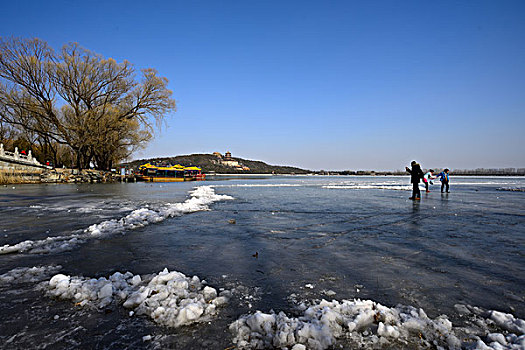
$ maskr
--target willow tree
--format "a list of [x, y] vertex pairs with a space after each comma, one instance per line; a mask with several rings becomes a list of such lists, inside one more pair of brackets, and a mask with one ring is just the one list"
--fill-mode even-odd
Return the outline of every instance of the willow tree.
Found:
[[102, 132], [95, 131], [92, 138], [92, 142], [99, 146], [93, 148], [93, 162], [98, 169], [110, 169], [120, 160], [128, 158], [133, 152], [142, 147], [152, 138], [152, 134], [148, 129], [144, 129], [137, 119], [127, 119], [117, 120], [117, 116], [110, 113], [99, 121], [98, 126]]
[[175, 102], [171, 97], [172, 93], [167, 87], [168, 79], [158, 76], [156, 69], [141, 69], [140, 79], [136, 79], [136, 72], [132, 65], [126, 60], [120, 63], [111, 58], [105, 58], [74, 43], [65, 45], [58, 54], [44, 42], [38, 39], [12, 39], [0, 39], [0, 121], [36, 133], [45, 139], [70, 147], [75, 154], [77, 167], [83, 168], [94, 162], [98, 168], [105, 169], [151, 139], [154, 126], [160, 126], [170, 112], [175, 111]]

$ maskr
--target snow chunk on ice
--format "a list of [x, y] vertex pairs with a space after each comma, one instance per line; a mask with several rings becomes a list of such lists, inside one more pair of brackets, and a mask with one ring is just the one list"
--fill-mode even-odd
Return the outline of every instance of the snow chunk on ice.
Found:
[[[484, 326], [477, 330], [454, 327], [447, 317], [442, 315], [434, 319], [429, 318], [423, 310], [410, 306], [400, 305], [390, 308], [370, 300], [361, 300], [357, 299], [352, 301], [344, 300], [342, 302], [321, 300], [306, 308], [298, 308], [304, 312], [297, 317], [289, 317], [284, 312], [276, 313], [272, 311], [268, 314], [258, 311], [252, 314], [244, 315], [230, 325], [230, 330], [234, 336], [233, 341], [238, 348], [247, 349], [277, 348], [300, 349], [319, 349], [336, 348], [336, 342], [340, 339], [342, 343], [358, 348], [412, 348], [414, 344], [419, 348], [460, 349], [525, 349], [525, 336], [523, 330], [524, 321], [516, 318], [512, 315], [496, 311], [486, 312], [469, 307], [475, 315], [483, 313], [488, 318], [481, 322]], [[493, 327], [487, 327], [491, 323], [495, 323], [503, 329], [503, 333], [493, 333]], [[460, 342], [468, 337], [470, 341]], [[469, 309], [465, 308], [470, 313]]]
[[103, 308], [114, 302], [121, 304], [126, 308], [131, 309], [128, 315], [147, 315], [160, 324], [171, 327], [178, 327], [184, 325], [208, 320], [217, 314], [217, 307], [226, 303], [231, 292], [225, 290], [218, 295], [216, 289], [205, 285], [196, 275], [190, 278], [179, 272], [165, 269], [156, 275], [142, 277], [128, 272], [124, 274], [117, 272], [107, 278], [90, 279], [82, 277], [73, 277], [62, 274], [57, 274], [50, 279], [48, 285], [48, 294], [61, 299], [71, 299], [81, 306], [88, 305]]
[[452, 347], [461, 343], [451, 331], [452, 327], [450, 322], [444, 317], [440, 317], [434, 320], [428, 318], [424, 312], [411, 307], [398, 306], [394, 308], [389, 308], [372, 301], [363, 301], [359, 300], [338, 302], [322, 300], [306, 309], [301, 317], [289, 317], [282, 312], [278, 314], [273, 313], [265, 314], [258, 311], [254, 314], [242, 316], [230, 325], [230, 329], [234, 335], [234, 342], [240, 348], [263, 348], [274, 347], [281, 348], [301, 345], [308, 349], [325, 349], [333, 345], [337, 338], [345, 338], [364, 339], [369, 345], [379, 341], [384, 345], [396, 340], [406, 341], [417, 339], [420, 333], [429, 341]]
[[25, 267], [16, 268], [4, 274], [0, 275], [0, 284], [26, 283], [29, 282], [31, 283], [43, 281], [47, 279], [52, 275], [57, 273], [62, 267], [59, 265], [49, 265], [51, 266]]
[[497, 311], [490, 311], [490, 318], [500, 327], [506, 330], [520, 334], [525, 334], [525, 321], [520, 319], [516, 319], [513, 315], [504, 313]]

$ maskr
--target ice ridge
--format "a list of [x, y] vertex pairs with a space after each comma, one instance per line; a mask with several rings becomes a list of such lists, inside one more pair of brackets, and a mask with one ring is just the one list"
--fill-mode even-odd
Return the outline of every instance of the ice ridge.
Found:
[[52, 251], [61, 251], [70, 249], [74, 246], [92, 238], [121, 233], [127, 230], [139, 228], [151, 224], [160, 222], [168, 218], [193, 212], [209, 210], [209, 205], [218, 201], [234, 199], [230, 196], [217, 194], [211, 186], [199, 186], [190, 192], [190, 198], [181, 203], [168, 203], [157, 211], [149, 208], [140, 208], [121, 218], [108, 220], [90, 226], [79, 233], [74, 233], [67, 236], [60, 236], [48, 237], [42, 240], [26, 240], [13, 245], [5, 245], [0, 247], [0, 254], [19, 253], [23, 252], [34, 253], [48, 253]]

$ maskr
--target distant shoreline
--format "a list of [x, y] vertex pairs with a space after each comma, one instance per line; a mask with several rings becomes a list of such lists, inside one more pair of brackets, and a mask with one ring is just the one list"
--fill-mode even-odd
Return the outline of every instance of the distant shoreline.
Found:
[[[134, 182], [130, 179], [125, 179], [115, 173], [90, 170], [79, 171], [74, 169], [55, 169], [48, 171], [36, 172], [0, 170], [0, 185], [31, 184], [44, 184], [99, 183]], [[261, 173], [207, 173], [206, 176], [209, 180], [216, 178], [245, 178], [250, 179], [274, 177], [374, 177], [407, 177], [410, 175], [405, 173], [387, 174], [378, 173], [370, 174], [343, 174], [332, 172], [321, 174], [317, 173], [301, 174], [293, 174], [285, 173], [281, 174]], [[524, 174], [457, 174], [451, 173], [452, 178], [482, 177], [487, 178], [523, 178]]]
[[[229, 152], [223, 155], [217, 152], [210, 154], [199, 154], [181, 155], [169, 157], [159, 157], [144, 159], [137, 159], [120, 165], [128, 169], [136, 169], [141, 165], [148, 163], [161, 166], [179, 164], [185, 166], [196, 166], [202, 169], [202, 172], [210, 176], [219, 174], [226, 175], [253, 176], [268, 175], [346, 175], [369, 176], [400, 175], [400, 176], [409, 174], [404, 169], [386, 170], [316, 170], [304, 169], [293, 166], [271, 165], [261, 161], [245, 159], [237, 157], [233, 157]], [[451, 167], [450, 176], [464, 175], [471, 176], [525, 176], [525, 168], [513, 167], [462, 169], [455, 169]], [[438, 173], [444, 169], [440, 167], [425, 167], [425, 172], [433, 168]]]
[[[311, 176], [317, 176], [321, 177], [326, 176], [336, 176], [359, 177], [367, 176], [372, 177], [383, 177], [387, 176], [392, 177], [407, 177], [411, 175], [407, 174], [381, 174], [377, 173], [373, 174], [340, 174], [336, 173], [324, 174], [318, 174], [314, 173], [308, 174], [274, 174], [262, 173], [258, 174], [248, 173], [243, 174], [241, 173], [218, 173], [214, 174], [206, 173], [206, 177], [217, 176], [223, 176], [246, 177], [252, 177], [263, 176], [267, 177], [276, 176], [304, 177]], [[521, 178], [525, 176], [525, 174], [461, 174], [457, 174], [451, 173], [450, 177], [451, 176], [456, 177], [488, 177], [486, 178], [495, 177], [493, 178], [507, 177], [511, 178], [513, 177], [517, 178]]]

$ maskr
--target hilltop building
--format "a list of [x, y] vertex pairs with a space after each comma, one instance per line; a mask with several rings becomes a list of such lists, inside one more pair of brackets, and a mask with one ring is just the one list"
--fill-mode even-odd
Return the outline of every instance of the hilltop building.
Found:
[[248, 171], [251, 169], [248, 167], [243, 165], [243, 164], [236, 160], [231, 157], [231, 154], [228, 150], [223, 157], [219, 152], [215, 152], [213, 153], [218, 159], [217, 163], [229, 167], [233, 168], [236, 170], [244, 171]]

